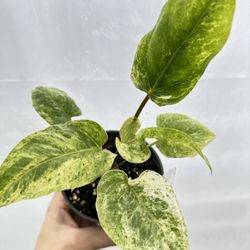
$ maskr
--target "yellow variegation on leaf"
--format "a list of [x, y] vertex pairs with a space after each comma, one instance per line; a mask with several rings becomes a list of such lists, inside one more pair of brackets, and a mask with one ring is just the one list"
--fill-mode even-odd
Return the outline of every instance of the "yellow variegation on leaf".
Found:
[[202, 152], [200, 148], [189, 135], [179, 130], [171, 128], [157, 128], [151, 127], [153, 128], [147, 128], [143, 129], [139, 132], [137, 136], [141, 141], [141, 144], [147, 138], [156, 139], [156, 146], [160, 151], [162, 153], [168, 157], [175, 158], [194, 157], [198, 153], [206, 163], [212, 174], [212, 168], [210, 163], [206, 156]]
[[140, 120], [138, 118], [134, 117], [130, 117], [124, 122], [121, 128], [119, 133], [120, 135], [120, 139], [122, 143], [126, 143], [133, 142], [133, 141], [136, 137], [136, 134], [139, 129], [140, 129], [141, 125]]
[[175, 249], [182, 250], [189, 250], [188, 242], [187, 230], [182, 213], [171, 185], [166, 178], [153, 171], [144, 171], [138, 178], [133, 180], [129, 179], [125, 173], [119, 170], [110, 170], [100, 180], [97, 190], [97, 199], [96, 206], [100, 223], [105, 231], [116, 244], [126, 250], [160, 250], [158, 249], [171, 250]]
[[33, 106], [40, 116], [47, 121], [51, 125], [64, 123], [71, 120], [72, 117], [79, 116], [81, 115], [81, 109], [77, 106], [75, 102], [68, 94], [61, 90], [56, 88], [50, 87], [39, 86], [32, 91], [32, 102]]
[[0, 207], [7, 205], [13, 202], [25, 199], [38, 197], [49, 193], [66, 189], [71, 189], [91, 183], [110, 169], [116, 155], [101, 148], [108, 138], [106, 132], [97, 123], [87, 120], [82, 121], [70, 121], [61, 125], [56, 125], [30, 135], [21, 141], [12, 151], [5, 160], [0, 168]]
[[131, 143], [124, 143], [119, 140], [119, 138], [116, 138], [116, 142], [115, 140], [117, 150], [122, 157], [123, 158], [127, 161], [133, 163], [142, 163], [146, 161], [150, 158], [151, 154], [151, 152], [149, 148], [146, 144], [145, 142], [136, 142], [138, 141]]
[[[203, 124], [196, 120], [187, 116], [188, 115], [179, 114], [169, 113], [167, 114], [163, 114], [158, 116], [157, 119], [157, 127], [170, 128], [176, 129], [183, 132], [192, 138], [195, 143], [202, 149], [206, 146], [215, 138], [215, 134], [209, 129], [203, 125]], [[194, 151], [194, 155], [196, 154]]]
[[235, 6], [235, 0], [168, 0], [164, 6], [157, 22], [153, 29], [142, 38], [137, 50], [132, 68], [131, 77], [136, 87], [147, 93], [151, 100], [160, 106], [178, 103], [180, 101], [189, 94], [205, 71], [210, 62], [222, 48], [227, 40], [230, 33]]

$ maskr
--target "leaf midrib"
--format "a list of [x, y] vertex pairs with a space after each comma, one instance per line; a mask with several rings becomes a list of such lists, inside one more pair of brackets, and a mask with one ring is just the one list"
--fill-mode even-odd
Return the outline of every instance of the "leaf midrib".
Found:
[[172, 128], [156, 127], [152, 127], [150, 128], [146, 128], [141, 130], [139, 135], [144, 141], [147, 138], [151, 138], [159, 140], [159, 139], [152, 137], [144, 137], [142, 132], [145, 130], [156, 129], [170, 131], [170, 135], [172, 130], [174, 132], [176, 133], [177, 132], [181, 134], [185, 137], [187, 138], [190, 143], [192, 147], [197, 153], [206, 163], [209, 168], [211, 173], [212, 173], [212, 167], [208, 159], [203, 153], [198, 144], [194, 141], [192, 137], [186, 133], [180, 130]]
[[[206, 6], [204, 11], [200, 16], [195, 24], [193, 28], [190, 32], [184, 39], [174, 52], [166, 65], [161, 72], [158, 78], [157, 78], [155, 83], [151, 89], [149, 90], [148, 95], [152, 95], [155, 89], [156, 89], [164, 75], [165, 75], [165, 73], [168, 69], [170, 65], [174, 59], [176, 55], [180, 50], [186, 42], [191, 36], [194, 32], [197, 27], [200, 23], [201, 19], [202, 20], [211, 4], [211, 2], [209, 2], [207, 6]], [[153, 34], [155, 30], [156, 29], [154, 29]]]
[[[135, 190], [133, 189], [133, 185], [129, 185], [129, 181], [128, 184], [129, 188], [134, 195], [134, 196], [140, 205], [146, 212], [149, 216], [150, 218], [154, 219], [155, 222], [159, 221], [158, 220], [156, 216], [152, 213], [151, 214], [147, 206], [145, 206], [144, 202], [141, 202], [141, 201]], [[157, 222], [156, 224], [158, 224]]]
[[[62, 129], [60, 125], [65, 126], [65, 124], [67, 125], [67, 123], [66, 123], [64, 124], [56, 124], [49, 127], [41, 131], [36, 132], [31, 135], [30, 134], [31, 138], [27, 138], [23, 139], [23, 145], [16, 151], [15, 152], [15, 148], [11, 151], [9, 155], [18, 153], [18, 151], [22, 150], [22, 149], [25, 145], [29, 144], [32, 139], [36, 138], [36, 136], [42, 136], [38, 133], [45, 133], [45, 135], [49, 135], [50, 132], [58, 132], [58, 130]], [[101, 150], [101, 147], [86, 131], [82, 131], [82, 135], [83, 134], [88, 138], [89, 138], [92, 143], [95, 144], [91, 147], [87, 149], [89, 149], [98, 148], [96, 149], [100, 148]], [[51, 160], [59, 158], [65, 156], [83, 151], [83, 150], [79, 150], [77, 151], [76, 151], [53, 157], [44, 161], [40, 162], [38, 166], [39, 166], [44, 163], [48, 162]], [[9, 168], [3, 168], [4, 164], [6, 164], [6, 161], [4, 161], [2, 165], [0, 170], [2, 170], [2, 174], [9, 170]], [[73, 125], [79, 122], [84, 122], [89, 120], [81, 121], [82, 120], [78, 121], [69, 121], [67, 122], [71, 122]], [[22, 173], [21, 173], [15, 176], [18, 178], [22, 177]], [[80, 138], [74, 138], [76, 139], [81, 142]], [[5, 189], [7, 188], [3, 188], [2, 193]], [[56, 129], [56, 131], [53, 131], [53, 129]], [[28, 171], [32, 170], [33, 169], [29, 169]], [[61, 134], [57, 134], [60, 136], [61, 136]], [[85, 150], [88, 150], [86, 149], [84, 149]]]
[[[27, 170], [24, 174], [20, 174], [15, 181], [11, 182], [11, 185], [15, 184], [16, 182], [20, 182], [20, 180], [32, 171], [34, 171], [42, 165], [53, 161], [57, 159], [59, 159], [66, 156], [70, 156], [71, 155], [80, 153], [86, 151], [98, 150], [99, 149], [94, 147], [92, 148], [84, 149], [76, 151], [61, 155], [45, 160]], [[1, 194], [5, 193], [8, 189], [10, 185], [8, 185], [2, 190]]]

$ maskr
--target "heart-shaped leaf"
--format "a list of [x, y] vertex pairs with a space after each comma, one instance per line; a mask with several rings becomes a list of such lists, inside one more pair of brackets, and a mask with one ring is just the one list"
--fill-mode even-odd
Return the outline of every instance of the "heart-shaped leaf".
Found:
[[215, 137], [214, 133], [198, 121], [191, 118], [185, 115], [181, 114], [162, 114], [157, 117], [157, 126], [160, 127], [167, 128], [171, 128], [179, 130], [190, 136], [197, 145], [202, 149], [214, 139]]
[[73, 99], [66, 94], [65, 92], [55, 88], [49, 87], [45, 87], [39, 86], [33, 90], [32, 94], [32, 98], [33, 106], [43, 119], [44, 119], [51, 125], [64, 123], [68, 121], [73, 117], [81, 115], [81, 111], [75, 103]]
[[209, 63], [224, 45], [230, 33], [235, 6], [235, 0], [168, 0], [162, 10], [159, 18], [156, 24], [152, 30], [142, 38], [137, 50], [132, 68], [131, 77], [136, 87], [147, 93], [152, 101], [161, 106], [177, 103], [185, 97], [193, 88], [204, 72]]
[[75, 188], [81, 186], [91, 183], [111, 168], [114, 159], [116, 155], [101, 148], [108, 138], [106, 132], [96, 122], [85, 120], [83, 121], [70, 121], [64, 124], [52, 126], [46, 129], [30, 135], [21, 141], [12, 151], [5, 160], [0, 168], [0, 207], [4, 206], [16, 201], [45, 195], [52, 192]]
[[138, 132], [137, 137], [142, 142], [147, 138], [157, 139], [156, 144], [157, 148], [167, 157], [175, 158], [194, 157], [197, 153], [202, 157], [208, 166], [212, 173], [212, 168], [210, 163], [206, 156], [202, 152], [200, 148], [189, 135], [179, 130], [170, 128], [145, 128]]
[[101, 179], [98, 185], [97, 192], [97, 199], [96, 206], [99, 220], [102, 226], [111, 239], [125, 250], [158, 250], [160, 249], [169, 250], [173, 249], [188, 250], [188, 245], [187, 230], [182, 213], [179, 206], [171, 184], [163, 177], [157, 173], [152, 171], [145, 171], [135, 180], [128, 179], [127, 175], [123, 172], [119, 170], [110, 170]]

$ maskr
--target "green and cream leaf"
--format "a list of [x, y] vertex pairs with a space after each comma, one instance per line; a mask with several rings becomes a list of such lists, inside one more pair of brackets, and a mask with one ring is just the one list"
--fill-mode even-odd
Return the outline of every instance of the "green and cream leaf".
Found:
[[131, 74], [131, 77], [136, 87], [147, 93], [152, 101], [161, 106], [177, 103], [187, 96], [194, 87], [204, 72], [210, 62], [222, 48], [227, 40], [230, 33], [235, 6], [235, 0], [168, 0], [162, 10], [159, 18], [153, 29], [143, 37], [137, 49]]
[[73, 117], [81, 115], [81, 111], [72, 98], [68, 96], [65, 92], [56, 88], [39, 86], [33, 90], [32, 95], [32, 100], [33, 106], [40, 116], [47, 121], [51, 125], [64, 123], [68, 121]]
[[148, 138], [153, 139], [157, 139], [156, 143], [156, 147], [160, 150], [161, 153], [168, 157], [172, 158], [176, 158], [193, 157], [198, 153], [206, 163], [212, 173], [212, 168], [210, 163], [206, 156], [202, 152], [200, 148], [189, 135], [179, 130], [171, 128], [146, 128], [139, 131], [137, 135], [138, 140], [143, 141]]
[[176, 249], [189, 250], [188, 243], [187, 230], [182, 213], [171, 185], [166, 178], [153, 171], [144, 171], [138, 178], [133, 180], [129, 179], [125, 173], [119, 170], [110, 170], [101, 179], [98, 185], [97, 192], [97, 199], [96, 206], [100, 223], [106, 232], [113, 241], [124, 250], [157, 250], [161, 249], [168, 250]]
[[150, 158], [151, 154], [151, 152], [149, 148], [145, 143], [146, 142], [137, 142], [137, 141], [133, 143], [124, 143], [119, 140], [117, 137], [115, 142], [117, 150], [122, 157], [123, 158], [127, 161], [133, 163], [142, 163], [146, 161]]
[[81, 186], [91, 183], [111, 168], [116, 155], [101, 148], [108, 138], [105, 131], [97, 123], [87, 120], [81, 121], [70, 121], [64, 124], [51, 126], [46, 129], [30, 135], [21, 141], [12, 151], [5, 160], [0, 168], [0, 207], [7, 205], [13, 202], [25, 199], [38, 197], [52, 192], [75, 188]]
[[187, 116], [182, 114], [162, 114], [157, 117], [157, 127], [170, 128], [176, 129], [183, 132], [192, 138], [194, 142], [198, 145], [200, 149], [202, 149], [214, 139], [215, 137], [214, 133], [198, 121]]
[[119, 134], [120, 132], [120, 138], [121, 142], [126, 143], [133, 141], [136, 137], [136, 134], [139, 129], [140, 129], [141, 125], [139, 119], [135, 117], [130, 117], [124, 122], [121, 128]]

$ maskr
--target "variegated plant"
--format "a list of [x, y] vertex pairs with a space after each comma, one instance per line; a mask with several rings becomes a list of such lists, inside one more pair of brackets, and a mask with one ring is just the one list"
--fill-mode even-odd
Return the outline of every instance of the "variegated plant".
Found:
[[[64, 92], [55, 88], [37, 87], [32, 94], [33, 105], [37, 112], [51, 125], [47, 128], [32, 134], [21, 141], [11, 152], [0, 167], [0, 207], [20, 200], [37, 197], [57, 191], [79, 187], [90, 183], [101, 177], [97, 190], [97, 199], [96, 206], [100, 223], [106, 232], [116, 244], [127, 250], [184, 250], [188, 249], [187, 229], [172, 187], [167, 179], [152, 171], [146, 171], [133, 181], [122, 170], [111, 170], [116, 155], [102, 148], [108, 137], [104, 129], [94, 121], [86, 120], [72, 120], [71, 117], [80, 116], [81, 112], [73, 100]], [[143, 108], [149, 99], [161, 106], [178, 103], [192, 90], [212, 59], [221, 49], [229, 36], [235, 7], [235, 0], [169, 0], [164, 6], [157, 22], [153, 29], [142, 38], [136, 53], [132, 70], [131, 77], [136, 87], [145, 92], [146, 96], [134, 116], [125, 121], [120, 130], [120, 138], [116, 138], [116, 146], [119, 153], [126, 161], [134, 163], [142, 163], [149, 159], [151, 152], [148, 148], [155, 145], [164, 156], [172, 158], [193, 157], [198, 154], [203, 158], [212, 172], [211, 164], [201, 150], [214, 139], [214, 134], [199, 122], [185, 115], [179, 114], [162, 114], [157, 117], [156, 126], [142, 129], [138, 118]], [[153, 143], [147, 144], [146, 139], [153, 139]]]

